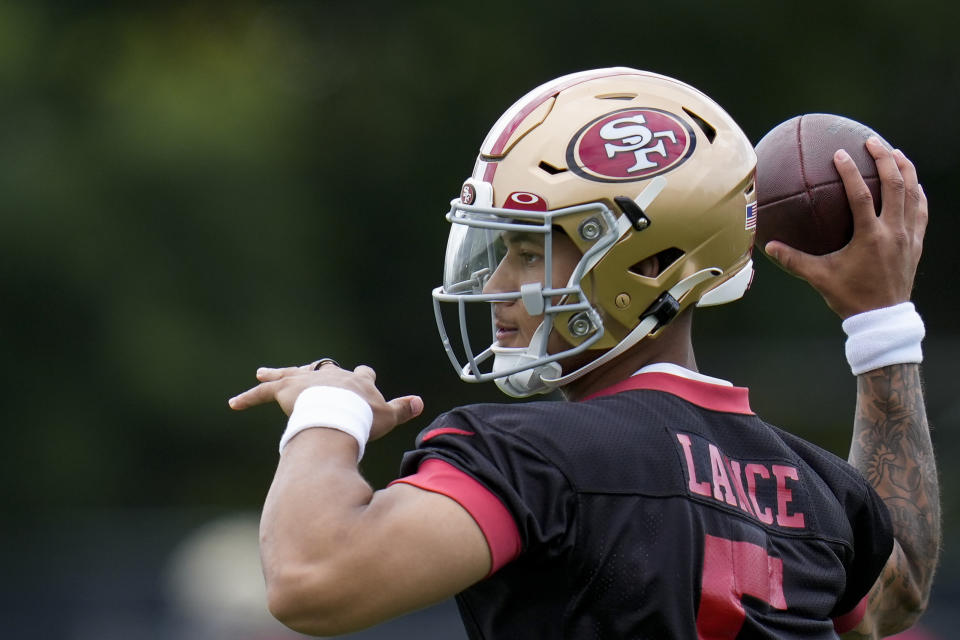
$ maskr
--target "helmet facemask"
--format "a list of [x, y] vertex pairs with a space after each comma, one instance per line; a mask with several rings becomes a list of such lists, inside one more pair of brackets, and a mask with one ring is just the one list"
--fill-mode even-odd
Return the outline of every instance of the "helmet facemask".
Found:
[[[548, 212], [530, 211], [464, 204], [458, 199], [453, 201], [447, 219], [452, 225], [447, 247], [443, 285], [433, 291], [435, 311], [441, 338], [451, 361], [463, 380], [473, 382], [494, 380], [506, 394], [518, 397], [547, 392], [555, 388], [543, 381], [560, 377], [561, 369], [558, 361], [583, 352], [603, 337], [604, 329], [598, 311], [590, 304], [580, 283], [585, 273], [615, 242], [618, 236], [616, 220], [609, 208], [601, 203], [591, 203]], [[521, 237], [532, 237], [543, 249], [543, 272], [539, 280], [519, 283], [515, 290], [490, 290], [491, 280], [507, 258], [509, 242]], [[556, 234], [561, 232], [558, 220], [582, 217], [593, 244], [580, 257], [567, 282], [554, 282], [554, 245]], [[493, 305], [514, 301], [518, 302], [529, 316], [543, 318], [526, 346], [509, 346], [498, 345]], [[471, 342], [466, 304], [491, 304], [492, 343], [478, 352]], [[441, 301], [458, 304], [458, 321], [462, 360], [451, 342], [440, 306]], [[570, 332], [580, 338], [577, 344], [553, 353], [548, 350], [550, 335], [558, 322], [566, 323]]]

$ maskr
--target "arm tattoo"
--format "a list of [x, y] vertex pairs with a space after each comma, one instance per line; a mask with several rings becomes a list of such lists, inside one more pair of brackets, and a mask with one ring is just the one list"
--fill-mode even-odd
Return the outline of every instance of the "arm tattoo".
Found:
[[870, 596], [870, 608], [877, 612], [878, 619], [915, 619], [926, 606], [940, 547], [940, 508], [936, 467], [924, 405], [918, 364], [902, 364], [885, 367], [858, 376], [858, 399], [850, 461], [867, 479], [888, 507], [897, 543], [891, 560]]

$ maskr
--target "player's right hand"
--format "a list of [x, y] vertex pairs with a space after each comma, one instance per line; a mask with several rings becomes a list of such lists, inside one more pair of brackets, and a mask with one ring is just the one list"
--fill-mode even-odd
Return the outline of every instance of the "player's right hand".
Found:
[[304, 389], [313, 386], [335, 386], [355, 392], [371, 406], [374, 419], [370, 435], [371, 440], [381, 437], [396, 427], [421, 414], [424, 406], [421, 397], [413, 395], [400, 397], [387, 401], [376, 386], [376, 372], [367, 365], [359, 365], [352, 371], [340, 368], [334, 364], [326, 364], [317, 371], [315, 362], [298, 367], [273, 368], [262, 367], [257, 370], [256, 375], [259, 384], [229, 400], [228, 405], [235, 410], [244, 410], [253, 406], [276, 401], [286, 415], [290, 415], [297, 398]]
[[890, 151], [876, 137], [867, 140], [867, 148], [875, 160], [881, 182], [882, 208], [878, 216], [870, 191], [849, 155], [841, 149], [833, 159], [843, 182], [853, 215], [854, 229], [852, 240], [839, 251], [821, 256], [815, 256], [792, 248], [779, 241], [771, 241], [763, 249], [787, 270], [810, 283], [823, 297], [830, 308], [843, 319], [859, 313], [909, 301], [920, 256], [928, 217], [928, 202], [918, 179], [915, 167], [900, 150]]

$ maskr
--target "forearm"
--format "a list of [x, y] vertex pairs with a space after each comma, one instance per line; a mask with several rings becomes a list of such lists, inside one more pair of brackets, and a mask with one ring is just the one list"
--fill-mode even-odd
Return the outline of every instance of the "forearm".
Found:
[[490, 573], [490, 553], [483, 533], [471, 515], [451, 497], [400, 483], [374, 493], [356, 469], [357, 446], [351, 437], [337, 431], [319, 428], [301, 432], [285, 448], [265, 505], [261, 523], [261, 550], [270, 611], [287, 626], [310, 635], [330, 636], [355, 631], [453, 596]]
[[888, 507], [897, 543], [891, 561], [871, 595], [871, 609], [875, 615], [878, 628], [883, 632], [890, 626], [890, 630], [910, 624], [926, 607], [938, 556], [940, 541], [940, 511], [937, 475], [917, 364], [898, 364], [858, 375], [858, 396], [853, 438], [849, 460], [868, 480]]
[[265, 503], [261, 520], [260, 539], [261, 556], [268, 592], [268, 603], [275, 616], [294, 628], [303, 628], [310, 618], [323, 617], [327, 602], [335, 610], [334, 594], [346, 594], [348, 584], [341, 591], [331, 588], [338, 582], [336, 563], [350, 544], [351, 533], [364, 509], [370, 503], [373, 493], [356, 468], [357, 446], [350, 436], [335, 430], [322, 428], [303, 431], [285, 447]]

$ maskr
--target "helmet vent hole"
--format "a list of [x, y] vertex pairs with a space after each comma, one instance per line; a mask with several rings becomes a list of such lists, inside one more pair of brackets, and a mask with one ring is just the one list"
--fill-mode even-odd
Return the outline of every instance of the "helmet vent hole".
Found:
[[568, 169], [564, 168], [557, 167], [550, 164], [545, 161], [541, 161], [538, 166], [542, 170], [551, 175], [556, 175], [568, 171]]
[[698, 115], [685, 107], [683, 107], [683, 111], [693, 119], [706, 136], [710, 144], [712, 144], [716, 138], [717, 132], [716, 128], [711, 125]]
[[603, 94], [595, 96], [597, 99], [606, 100], [623, 100], [627, 101], [635, 99], [638, 95], [635, 93], [612, 93], [608, 94]]
[[[656, 277], [664, 272], [684, 255], [683, 251], [675, 247], [665, 249], [643, 260], [639, 261], [629, 268], [630, 273], [644, 277]], [[651, 258], [655, 258], [655, 273], [651, 275], [647, 272], [650, 267], [650, 262]]]

